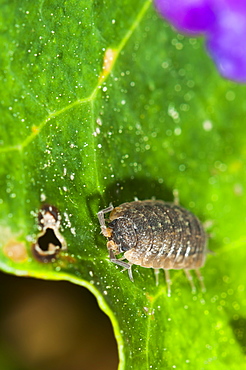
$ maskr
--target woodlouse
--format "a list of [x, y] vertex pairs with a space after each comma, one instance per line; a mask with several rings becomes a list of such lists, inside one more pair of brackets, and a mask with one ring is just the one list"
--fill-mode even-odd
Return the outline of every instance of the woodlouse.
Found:
[[[169, 269], [184, 269], [187, 277], [190, 282], [193, 292], [196, 290], [189, 270], [194, 269], [201, 283], [202, 289], [205, 290], [202, 277], [198, 269], [204, 265], [207, 251], [207, 237], [203, 227], [199, 220], [194, 214], [175, 203], [160, 201], [162, 200], [145, 200], [124, 203], [114, 208], [112, 204], [108, 207], [98, 212], [98, 217], [103, 235], [108, 238], [107, 246], [109, 253], [110, 260], [114, 263], [128, 270], [129, 276], [133, 282], [133, 278], [131, 268], [133, 264], [148, 268], [155, 268], [156, 276], [160, 269], [164, 269], [166, 277], [168, 295], [170, 296], [171, 290], [171, 283], [169, 273]], [[104, 214], [110, 212], [108, 226], [105, 223]], [[115, 256], [121, 253], [124, 253], [122, 258], [118, 259]], [[128, 263], [121, 260], [126, 259]]]

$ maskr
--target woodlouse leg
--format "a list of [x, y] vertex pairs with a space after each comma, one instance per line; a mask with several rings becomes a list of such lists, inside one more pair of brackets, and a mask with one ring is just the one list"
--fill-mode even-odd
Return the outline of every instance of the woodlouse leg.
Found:
[[173, 193], [174, 199], [173, 203], [176, 205], [179, 205], [180, 204], [179, 199], [179, 193], [178, 189], [173, 189]]
[[128, 274], [130, 279], [133, 283], [134, 279], [133, 281], [132, 269], [131, 271], [132, 264], [124, 262], [116, 258], [112, 250], [110, 249], [109, 248], [109, 253], [110, 261], [117, 265], [118, 265], [124, 268], [123, 269], [122, 272], [126, 270], [128, 270]]
[[159, 275], [160, 269], [154, 269], [155, 276], [156, 282], [156, 286], [160, 285], [159, 284]]
[[201, 274], [200, 270], [199, 269], [195, 269], [195, 272], [198, 279], [199, 280], [202, 292], [206, 292], [206, 288], [204, 283], [204, 279], [202, 275]]
[[193, 278], [189, 270], [185, 269], [184, 270], [184, 271], [189, 282], [191, 286], [192, 292], [194, 295], [196, 292], [196, 288], [193, 281]]
[[170, 297], [171, 295], [171, 282], [169, 270], [164, 269], [165, 274], [165, 278], [167, 286], [167, 296]]
[[111, 202], [109, 206], [109, 207], [106, 208], [102, 210], [97, 213], [97, 217], [98, 217], [101, 228], [103, 235], [108, 236], [106, 230], [107, 228], [105, 224], [104, 214], [112, 211], [114, 208]]
[[134, 282], [134, 281], [132, 273], [132, 264], [129, 264], [128, 270], [128, 274], [131, 281]]

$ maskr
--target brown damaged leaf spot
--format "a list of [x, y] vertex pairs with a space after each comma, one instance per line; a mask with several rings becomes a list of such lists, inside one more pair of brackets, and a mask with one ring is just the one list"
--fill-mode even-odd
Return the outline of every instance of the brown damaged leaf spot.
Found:
[[66, 254], [60, 256], [60, 260], [63, 261], [67, 262], [65, 263], [70, 263], [74, 264], [78, 262], [78, 260], [73, 256], [66, 253]]
[[14, 262], [19, 263], [26, 261], [28, 259], [28, 255], [26, 249], [25, 244], [21, 242], [14, 239], [12, 239], [7, 242], [7, 243], [3, 248], [3, 250], [4, 254]]
[[69, 253], [64, 252], [60, 252], [59, 254], [59, 258], [55, 259], [54, 262], [56, 261], [56, 265], [58, 268], [58, 265], [60, 269], [64, 269], [68, 268], [68, 266], [72, 264], [75, 269], [77, 269], [78, 265], [78, 260], [72, 255], [67, 254]]

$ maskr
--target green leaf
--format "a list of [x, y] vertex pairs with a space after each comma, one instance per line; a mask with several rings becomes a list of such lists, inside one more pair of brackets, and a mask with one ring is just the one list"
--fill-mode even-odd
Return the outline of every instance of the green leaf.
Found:
[[[245, 87], [223, 80], [218, 74], [205, 52], [201, 41], [177, 34], [158, 17], [150, 1], [124, 1], [119, 4], [114, 1], [50, 1], [34, 2], [27, 0], [8, 2], [1, 0], [0, 22], [1, 26], [1, 130], [0, 153], [1, 157], [0, 228], [0, 248], [1, 270], [14, 274], [54, 280], [64, 279], [86, 287], [95, 295], [101, 308], [111, 319], [118, 344], [121, 369], [245, 369], [246, 335], [246, 307], [244, 262], [245, 226], [245, 112]], [[137, 266], [133, 267], [134, 284], [130, 281], [126, 273], [109, 261], [106, 246], [106, 239], [101, 235], [96, 213], [112, 202], [115, 206], [135, 198], [172, 200], [173, 189], [178, 189], [182, 205], [196, 214], [203, 222], [211, 220], [209, 248], [217, 253], [208, 257], [203, 272], [207, 292], [193, 295], [182, 271], [172, 271], [172, 296], [167, 298], [164, 277], [160, 274], [160, 283], [156, 287], [153, 271]], [[44, 202], [59, 208], [62, 219], [60, 231], [66, 240], [69, 250], [60, 253], [54, 262], [44, 264], [33, 257], [32, 248], [39, 235], [37, 213]]]

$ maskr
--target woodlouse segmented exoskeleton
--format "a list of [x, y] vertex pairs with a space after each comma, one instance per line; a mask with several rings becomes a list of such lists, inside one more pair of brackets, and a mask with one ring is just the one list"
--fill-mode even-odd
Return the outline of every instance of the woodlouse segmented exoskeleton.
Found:
[[[171, 283], [169, 273], [169, 269], [184, 269], [187, 277], [190, 282], [193, 292], [195, 292], [195, 287], [189, 270], [194, 269], [201, 283], [202, 289], [205, 290], [202, 277], [198, 269], [204, 265], [207, 251], [207, 237], [203, 227], [199, 220], [194, 214], [174, 203], [166, 202], [159, 200], [146, 200], [124, 203], [119, 206], [114, 208], [112, 204], [108, 207], [98, 212], [98, 217], [103, 235], [108, 238], [107, 247], [109, 251], [110, 260], [114, 263], [128, 270], [129, 276], [133, 282], [133, 278], [131, 268], [133, 264], [148, 268], [155, 268], [156, 276], [160, 269], [164, 269], [166, 277], [168, 297], [172, 291], [170, 287]], [[105, 223], [104, 214], [110, 212], [108, 226]], [[115, 256], [121, 253], [124, 253], [122, 258], [118, 259]], [[126, 259], [128, 263], [121, 260]]]

